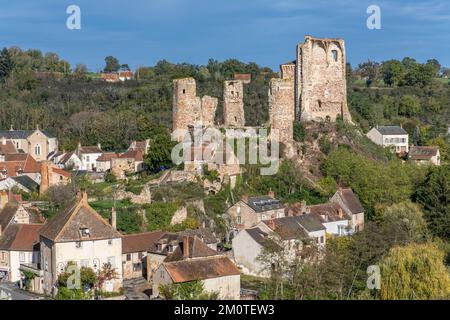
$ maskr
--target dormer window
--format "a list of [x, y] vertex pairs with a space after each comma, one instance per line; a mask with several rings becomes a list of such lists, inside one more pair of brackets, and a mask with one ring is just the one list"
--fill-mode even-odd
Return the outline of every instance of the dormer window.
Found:
[[173, 252], [173, 247], [174, 246], [170, 245], [168, 247], [168, 252], [171, 253]]
[[89, 228], [80, 228], [80, 234], [82, 238], [88, 238], [90, 236], [90, 232]]

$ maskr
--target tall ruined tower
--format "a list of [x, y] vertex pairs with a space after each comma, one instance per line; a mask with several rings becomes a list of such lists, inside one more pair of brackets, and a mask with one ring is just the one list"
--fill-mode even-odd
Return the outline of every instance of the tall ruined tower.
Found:
[[277, 78], [271, 79], [269, 93], [269, 109], [270, 125], [272, 130], [275, 129], [279, 131], [279, 141], [288, 146], [293, 142], [293, 125], [295, 118], [295, 74], [296, 66], [295, 62], [280, 65], [281, 73], [281, 78]]
[[335, 121], [337, 116], [341, 116], [346, 121], [352, 121], [347, 104], [346, 79], [346, 61], [345, 42], [341, 39], [324, 39], [305, 36], [305, 42], [297, 46], [296, 99], [296, 108], [297, 118], [303, 121], [320, 120], [326, 120]]
[[218, 102], [217, 98], [206, 96], [200, 99], [196, 94], [196, 81], [192, 78], [186, 78], [182, 79], [177, 79], [173, 81], [173, 130], [182, 129], [187, 130], [192, 126], [199, 126], [208, 127], [214, 125], [214, 119]]
[[239, 80], [233, 80], [229, 81], [224, 81], [224, 103], [223, 107], [224, 111], [224, 125], [227, 127], [237, 127], [237, 128], [245, 126], [244, 105], [243, 100], [243, 82]]

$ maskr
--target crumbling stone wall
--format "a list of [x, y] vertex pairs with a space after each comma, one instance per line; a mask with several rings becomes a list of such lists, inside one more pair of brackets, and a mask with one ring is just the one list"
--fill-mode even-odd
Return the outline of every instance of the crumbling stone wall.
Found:
[[196, 81], [192, 78], [185, 78], [183, 79], [177, 79], [173, 81], [173, 130], [179, 129], [186, 130], [191, 126], [196, 126], [201, 125], [205, 127], [212, 126], [214, 125], [214, 119], [218, 103], [218, 99], [213, 97], [205, 96], [200, 99], [196, 94]]
[[322, 120], [329, 119], [335, 122], [337, 116], [342, 116], [345, 121], [352, 121], [347, 106], [346, 83], [346, 56], [344, 39], [323, 39], [306, 36], [305, 42], [297, 47], [297, 74], [296, 78], [297, 106], [297, 110], [300, 114], [301, 121]]
[[245, 118], [244, 109], [243, 94], [244, 96], [243, 87], [243, 82], [239, 80], [233, 80], [229, 81], [224, 81], [224, 106], [223, 104], [224, 111], [224, 123], [225, 127], [233, 127], [240, 128], [245, 126]]
[[135, 172], [135, 166], [134, 159], [130, 158], [114, 158], [112, 159], [111, 160], [111, 171], [117, 179], [126, 179], [126, 174], [131, 174]]
[[279, 141], [289, 146], [292, 142], [293, 138], [293, 125], [295, 118], [295, 65], [291, 64], [285, 64], [280, 66], [282, 78], [271, 79], [269, 93], [269, 109], [270, 125], [272, 130], [274, 129], [278, 130], [279, 136]]

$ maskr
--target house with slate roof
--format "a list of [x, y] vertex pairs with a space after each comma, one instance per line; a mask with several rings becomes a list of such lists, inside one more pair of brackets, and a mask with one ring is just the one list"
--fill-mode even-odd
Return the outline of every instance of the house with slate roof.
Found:
[[75, 152], [75, 153], [81, 161], [81, 165], [79, 169], [80, 170], [92, 171], [96, 171], [97, 167], [97, 160], [103, 153], [100, 142], [97, 146], [82, 146], [80, 142]]
[[266, 196], [250, 197], [245, 196], [226, 211], [231, 218], [231, 222], [235, 229], [239, 230], [249, 228], [256, 226], [259, 222], [272, 219], [284, 217], [285, 215], [285, 207], [280, 200], [276, 199], [273, 192]]
[[339, 204], [346, 214], [351, 217], [351, 221], [349, 225], [352, 229], [353, 232], [358, 232], [364, 230], [365, 215], [365, 211], [358, 197], [354, 193], [351, 189], [347, 188], [339, 188], [333, 196], [331, 197], [330, 202]]
[[409, 138], [408, 134], [402, 127], [398, 126], [376, 126], [367, 133], [367, 137], [376, 144], [383, 147], [389, 147], [394, 149], [395, 153], [400, 154], [405, 154], [409, 152]]
[[6, 130], [0, 131], [0, 139], [4, 138], [12, 143], [18, 152], [26, 153], [32, 155], [35, 160], [38, 161], [47, 160], [48, 155], [58, 150], [58, 142], [57, 138], [52, 135], [48, 132], [44, 130], [40, 130], [37, 125], [36, 130], [14, 130], [11, 126], [11, 130]]
[[412, 146], [409, 153], [408, 158], [409, 160], [414, 162], [417, 164], [431, 164], [435, 165], [440, 166], [441, 158], [440, 154], [439, 147], [433, 146]]

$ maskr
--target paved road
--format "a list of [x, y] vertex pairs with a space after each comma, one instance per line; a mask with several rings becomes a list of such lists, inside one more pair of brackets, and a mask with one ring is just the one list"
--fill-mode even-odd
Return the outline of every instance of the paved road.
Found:
[[0, 299], [13, 300], [36, 300], [41, 298], [40, 296], [29, 293], [19, 289], [14, 283], [6, 282], [0, 282]]

